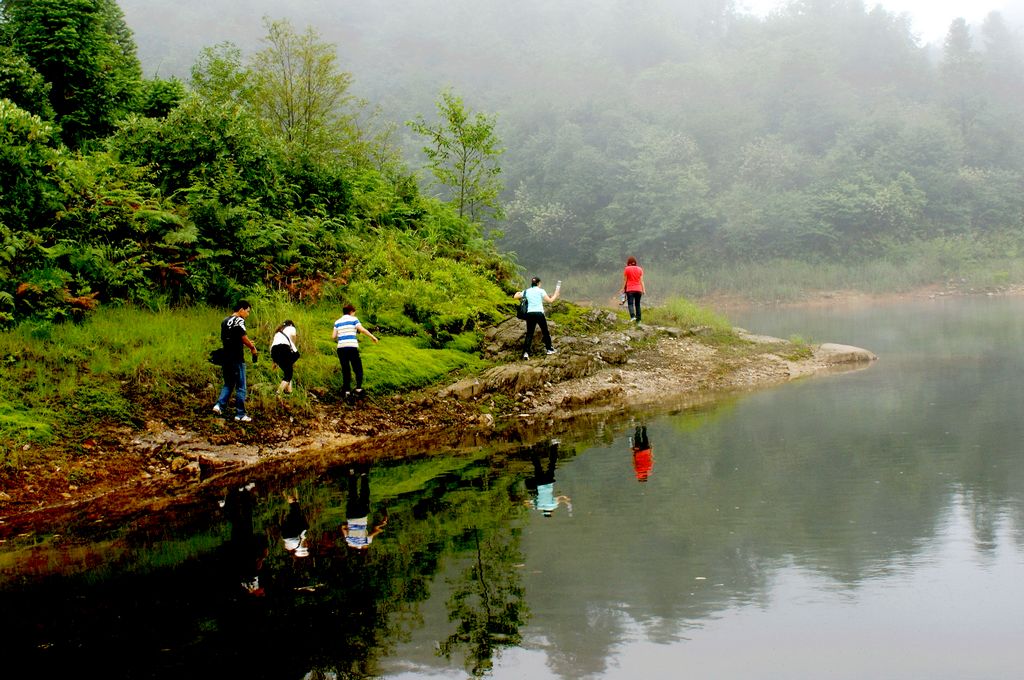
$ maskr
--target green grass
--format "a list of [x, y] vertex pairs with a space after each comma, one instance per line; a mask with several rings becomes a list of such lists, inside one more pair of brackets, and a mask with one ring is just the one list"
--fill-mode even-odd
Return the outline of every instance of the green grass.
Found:
[[[24, 323], [0, 334], [0, 361], [5, 375], [0, 388], [0, 466], [16, 466], [31, 459], [39, 445], [57, 444], [57, 433], [69, 447], [102, 424], [140, 427], [146, 417], [164, 418], [205, 408], [215, 400], [221, 385], [220, 369], [208, 362], [208, 352], [219, 345], [219, 324], [228, 311], [203, 307], [153, 311], [126, 306], [102, 308], [81, 324]], [[295, 368], [295, 392], [289, 400], [293, 410], [311, 412], [314, 390], [320, 402], [340, 398], [341, 372], [330, 330], [341, 311], [331, 306], [306, 307], [275, 301], [255, 302], [247, 322], [248, 332], [260, 351], [260, 362], [249, 365], [248, 377], [251, 407], [269, 411], [276, 409], [276, 391], [282, 375], [270, 362], [269, 344], [275, 327], [286, 318], [293, 320], [298, 330], [296, 344], [302, 355]], [[431, 348], [428, 338], [395, 336], [371, 327], [381, 343], [359, 336], [367, 391], [379, 395], [425, 387], [458, 372], [481, 370], [488, 365], [476, 353], [481, 337], [474, 331], [454, 336], [442, 349]]]
[[789, 337], [789, 345], [777, 353], [782, 357], [790, 361], [798, 361], [811, 358], [813, 354], [811, 343], [799, 335], [794, 335]]
[[700, 306], [691, 301], [681, 297], [672, 297], [659, 306], [643, 310], [644, 323], [655, 325], [672, 326], [684, 329], [699, 328], [705, 328], [716, 334], [730, 332], [732, 328], [730, 322], [723, 316], [705, 307]]

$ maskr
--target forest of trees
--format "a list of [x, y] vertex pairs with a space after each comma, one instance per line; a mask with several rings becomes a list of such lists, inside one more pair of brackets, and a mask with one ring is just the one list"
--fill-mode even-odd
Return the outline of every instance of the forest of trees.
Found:
[[[814, 262], [855, 258], [901, 257], [928, 240], [1002, 258], [1024, 252], [1024, 38], [1024, 4], [1014, 0], [976, 26], [955, 19], [941, 44], [920, 45], [907, 18], [860, 0], [793, 0], [764, 19], [742, 14], [732, 0], [584, 0], [503, 2], [472, 0], [409, 0], [397, 11], [392, 3], [253, 2], [243, 11], [222, 0], [189, 3], [157, 23], [140, 21], [159, 12], [156, 0], [124, 0], [126, 10], [146, 36], [145, 68], [172, 70], [213, 31], [247, 50], [260, 48], [250, 27], [262, 12], [316, 25], [354, 75], [353, 91], [380, 105], [384, 116], [401, 122], [427, 111], [439, 90], [452, 85], [474, 108], [496, 114], [498, 133], [507, 152], [501, 158], [505, 221], [495, 224], [504, 234], [501, 244], [528, 264], [585, 267], [619, 265], [626, 254], [680, 266], [789, 257]], [[402, 144], [407, 153], [419, 151], [420, 141], [409, 138]]]
[[[1024, 41], [1012, 22], [993, 12], [979, 27], [954, 19], [942, 45], [920, 45], [907, 19], [855, 0], [794, 0], [764, 20], [739, 13], [731, 0], [568, 0], [559, 3], [410, 0], [399, 13], [390, 3], [234, 3], [186, 0], [173, 9], [151, 0], [5, 0], [0, 5], [0, 319], [74, 317], [105, 300], [224, 302], [240, 294], [276, 291], [303, 300], [342, 290], [372, 314], [459, 330], [494, 308], [515, 272], [508, 251], [525, 264], [583, 269], [619, 265], [626, 254], [677, 268], [789, 258], [812, 262], [905, 257], [923, 244], [940, 243], [984, 257], [1019, 257], [1024, 248]], [[457, 292], [468, 288], [479, 294], [456, 304]]]
[[[369, 319], [400, 332], [422, 332], [442, 340], [496, 314], [515, 269], [483, 235], [482, 226], [461, 215], [465, 203], [445, 203], [421, 193], [414, 175], [387, 145], [388, 125], [375, 123], [371, 110], [349, 93], [352, 75], [339, 67], [334, 46], [284, 20], [265, 20], [263, 49], [245, 56], [231, 44], [212, 45], [198, 56], [187, 78], [144, 78], [133, 37], [115, 0], [2, 0], [0, 9], [0, 325], [28, 318], [52, 320], [77, 319], [104, 302], [128, 302], [152, 307], [182, 303], [225, 304], [242, 296], [282, 296], [290, 300], [315, 301], [326, 296], [353, 300]], [[470, 112], [457, 96], [447, 93], [436, 104], [452, 117], [484, 123], [473, 139], [446, 124], [423, 127], [434, 135], [424, 142], [462, 143], [470, 149], [494, 146], [488, 117]], [[493, 197], [469, 193], [473, 206], [497, 205]], [[432, 165], [444, 182], [447, 159], [440, 157]], [[474, 290], [472, 300], [458, 300], [459, 291]]]

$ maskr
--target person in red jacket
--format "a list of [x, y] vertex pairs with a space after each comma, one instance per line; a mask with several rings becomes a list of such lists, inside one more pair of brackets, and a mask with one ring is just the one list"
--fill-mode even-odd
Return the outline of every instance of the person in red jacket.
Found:
[[627, 264], [624, 270], [624, 280], [623, 291], [626, 297], [630, 319], [638, 324], [641, 322], [641, 297], [646, 292], [643, 277], [643, 269], [638, 265], [635, 257], [630, 256], [627, 260]]
[[647, 481], [653, 467], [653, 456], [648, 438], [646, 426], [637, 426], [631, 444], [634, 472], [638, 481], [643, 482]]

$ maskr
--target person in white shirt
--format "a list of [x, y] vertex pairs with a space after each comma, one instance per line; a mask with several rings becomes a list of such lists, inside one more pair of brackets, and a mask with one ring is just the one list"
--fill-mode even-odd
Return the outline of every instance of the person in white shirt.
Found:
[[285, 393], [291, 393], [294, 365], [300, 355], [295, 344], [296, 328], [291, 320], [286, 320], [275, 330], [270, 349], [272, 360], [282, 370], [283, 376], [277, 392], [279, 396]]

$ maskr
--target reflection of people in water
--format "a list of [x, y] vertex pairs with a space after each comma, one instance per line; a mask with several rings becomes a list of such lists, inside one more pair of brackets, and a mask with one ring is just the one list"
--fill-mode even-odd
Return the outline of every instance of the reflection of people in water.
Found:
[[309, 525], [307, 519], [302, 511], [295, 492], [285, 492], [285, 498], [288, 504], [288, 511], [281, 525], [281, 535], [285, 550], [297, 558], [308, 557], [307, 532]]
[[359, 469], [349, 469], [346, 508], [347, 521], [341, 527], [347, 545], [351, 548], [359, 550], [366, 550], [374, 538], [382, 531], [388, 520], [386, 514], [381, 520], [377, 526], [371, 529], [369, 521], [370, 507], [369, 478], [367, 467]]
[[638, 482], [647, 482], [653, 466], [653, 457], [650, 444], [648, 438], [646, 426], [637, 426], [630, 442], [632, 451], [633, 467]]
[[264, 591], [260, 584], [259, 578], [269, 546], [265, 535], [255, 535], [253, 516], [255, 504], [254, 484], [250, 483], [243, 486], [229, 490], [223, 506], [226, 515], [231, 525], [231, 532], [228, 547], [234, 575], [244, 592], [254, 596], [264, 596]]
[[[532, 492], [532, 499], [525, 501], [527, 505], [542, 512], [545, 517], [551, 517], [553, 513], [560, 505], [564, 504], [571, 515], [572, 509], [571, 500], [568, 496], [555, 494], [554, 487], [559, 440], [553, 439], [549, 442], [531, 447], [530, 454], [534, 470], [534, 476], [526, 480], [527, 489]], [[542, 466], [541, 457], [546, 448], [547, 464], [546, 468]]]

